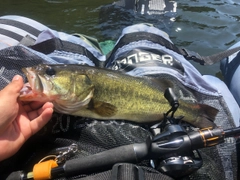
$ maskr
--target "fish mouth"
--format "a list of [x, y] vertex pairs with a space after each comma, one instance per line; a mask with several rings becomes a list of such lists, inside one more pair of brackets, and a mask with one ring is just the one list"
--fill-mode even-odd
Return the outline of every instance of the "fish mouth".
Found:
[[20, 100], [24, 101], [28, 101], [34, 100], [35, 97], [39, 97], [43, 90], [43, 87], [40, 79], [33, 70], [32, 68], [23, 68], [22, 70], [26, 76], [28, 80], [28, 83], [25, 83], [23, 87], [20, 91], [20, 97], [19, 95]]
[[23, 87], [20, 91], [20, 97], [23, 96], [25, 96], [31, 94], [33, 92], [31, 87], [30, 84], [31, 83], [25, 83]]

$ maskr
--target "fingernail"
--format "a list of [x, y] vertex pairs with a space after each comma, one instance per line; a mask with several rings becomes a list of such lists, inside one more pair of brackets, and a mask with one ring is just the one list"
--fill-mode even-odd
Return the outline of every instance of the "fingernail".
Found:
[[12, 80], [13, 81], [18, 81], [20, 79], [20, 75], [15, 75]]

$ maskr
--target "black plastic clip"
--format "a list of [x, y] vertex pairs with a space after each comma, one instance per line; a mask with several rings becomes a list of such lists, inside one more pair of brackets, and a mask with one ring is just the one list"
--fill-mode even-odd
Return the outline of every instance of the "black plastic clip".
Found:
[[183, 54], [184, 52], [183, 56], [188, 60], [192, 60], [202, 65], [206, 64], [205, 63], [205, 62], [202, 57], [201, 55], [200, 55], [196, 52], [188, 50], [184, 48], [182, 48]]
[[171, 109], [166, 113], [166, 117], [170, 112], [172, 112], [171, 117], [173, 118], [174, 113], [176, 112], [179, 106], [178, 98], [177, 97], [174, 93], [172, 88], [167, 88], [165, 91], [164, 96], [168, 101], [171, 106]]
[[111, 180], [119, 180], [132, 179], [141, 180], [145, 180], [145, 174], [142, 168], [137, 166], [133, 164], [125, 163], [118, 163], [113, 166], [112, 171]]

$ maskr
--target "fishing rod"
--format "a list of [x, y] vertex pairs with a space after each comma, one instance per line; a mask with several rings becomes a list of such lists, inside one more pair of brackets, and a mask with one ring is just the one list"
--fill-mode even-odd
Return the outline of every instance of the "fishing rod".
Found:
[[[218, 144], [223, 143], [225, 138], [229, 137], [233, 137], [240, 134], [240, 128], [236, 128], [225, 130], [220, 128], [210, 129], [206, 129], [192, 132], [188, 134], [184, 134], [176, 137], [176, 134], [182, 133], [180, 126], [171, 126], [170, 124], [168, 131], [165, 131], [174, 138], [162, 136], [162, 138], [167, 140], [156, 139], [152, 142], [150, 138], [145, 141], [147, 142], [122, 146], [99, 153], [85, 157], [76, 159], [68, 160], [62, 165], [52, 168], [50, 172], [50, 177], [52, 178], [67, 177], [101, 171], [111, 169], [114, 164], [119, 163], [138, 163], [144, 160], [150, 159], [158, 161], [157, 169], [161, 172], [170, 176], [170, 177], [177, 178], [191, 174], [202, 166], [202, 160], [198, 152], [198, 157], [189, 156], [189, 152], [195, 150], [202, 148], [214, 146]], [[19, 171], [11, 174], [7, 179], [8, 180], [12, 179], [16, 180], [39, 179], [31, 175]]]
[[[171, 88], [166, 90], [164, 95], [171, 105], [171, 109], [166, 113], [163, 121], [151, 127], [151, 128], [155, 135], [152, 137], [147, 138], [145, 142], [121, 146], [116, 148], [104, 151], [90, 156], [67, 160], [63, 163], [56, 164], [52, 166], [48, 164], [48, 176], [43, 176], [47, 179], [52, 179], [62, 177], [70, 177], [82, 174], [89, 174], [89, 173], [105, 171], [111, 169], [116, 163], [138, 163], [144, 160], [150, 160], [153, 167], [154, 167], [159, 171], [173, 178], [178, 178], [186, 176], [201, 168], [203, 163], [200, 152], [198, 150], [202, 148], [214, 146], [223, 143], [225, 138], [234, 137], [240, 134], [240, 127], [224, 130], [221, 128], [211, 128], [188, 130], [181, 124], [179, 124], [180, 118], [174, 118], [174, 113], [179, 107], [178, 101]], [[24, 174], [22, 171], [12, 173], [7, 180], [20, 180], [35, 179], [33, 180], [44, 179], [41, 174], [36, 176], [38, 169], [34, 167], [33, 172]], [[76, 146], [69, 146], [67, 151], [63, 151], [67, 154], [75, 150]], [[155, 131], [159, 128], [161, 133]], [[53, 159], [50, 163], [54, 163]]]

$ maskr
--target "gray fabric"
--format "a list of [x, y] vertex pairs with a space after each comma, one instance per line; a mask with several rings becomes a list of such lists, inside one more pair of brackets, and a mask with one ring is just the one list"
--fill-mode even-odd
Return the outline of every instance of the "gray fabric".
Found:
[[[217, 86], [217, 83], [224, 84], [216, 79], [212, 79], [202, 76], [194, 67], [194, 66], [187, 61], [180, 55], [158, 44], [148, 41], [146, 36], [146, 40], [142, 41], [131, 42], [113, 52], [110, 57], [110, 61], [113, 65], [107, 68], [115, 69], [114, 65], [118, 64], [125, 64], [121, 67], [126, 67], [130, 66], [134, 68], [126, 73], [133, 76], [144, 76], [153, 75], [159, 77], [164, 77], [172, 81], [175, 86], [174, 88], [178, 97], [180, 97], [179, 91], [177, 89], [183, 85], [189, 88], [197, 102], [209, 105], [219, 110], [215, 122], [219, 126], [227, 129], [235, 127], [239, 120], [239, 108], [229, 90], [224, 86]], [[236, 179], [237, 165], [236, 155], [235, 138], [229, 138], [225, 143], [211, 148], [202, 150], [204, 162], [204, 166], [191, 177], [191, 179]], [[154, 54], [156, 49], [162, 53], [172, 56], [172, 58], [181, 63], [184, 69], [184, 73], [175, 69], [168, 63], [152, 60], [149, 58], [145, 61], [140, 60], [143, 53], [148, 57], [148, 55], [154, 52]], [[157, 34], [168, 39], [168, 37], [164, 35], [164, 33], [157, 29], [143, 24], [130, 26], [124, 29], [122, 34], [118, 41], [119, 43], [124, 34], [142, 31]], [[231, 104], [226, 104], [225, 97], [232, 99]], [[142, 54], [134, 52], [135, 49], [142, 49], [144, 50]], [[233, 108], [237, 115], [233, 117], [231, 113], [233, 111], [229, 108]], [[191, 99], [191, 94], [186, 95]], [[171, 78], [171, 76], [177, 79], [177, 81]], [[153, 66], [152, 64], [156, 65], [158, 63], [159, 66]], [[119, 71], [126, 71], [120, 68]], [[149, 52], [149, 54], [145, 53]]]
[[[235, 127], [233, 118], [229, 109], [226, 104], [219, 89], [205, 80], [199, 72], [188, 62], [180, 55], [173, 52], [157, 44], [153, 44], [146, 40], [147, 41], [136, 42], [132, 42], [113, 53], [111, 61], [122, 60], [118, 59], [127, 52], [135, 48], [156, 49], [168, 54], [170, 54], [184, 66], [184, 75], [175, 70], [165, 67], [150, 67], [152, 66], [136, 68], [127, 73], [134, 76], [139, 76], [153, 74], [167, 78], [171, 78], [176, 87], [184, 85], [190, 89], [198, 101], [212, 106], [218, 109], [219, 111], [215, 121], [217, 125], [221, 126], [225, 129]], [[62, 135], [64, 140], [59, 143], [58, 141], [54, 141], [54, 145], [58, 145], [62, 146], [65, 143], [73, 142], [72, 138], [78, 142], [82, 150], [77, 156], [93, 154], [105, 149], [109, 149], [117, 146], [141, 141], [145, 140], [146, 136], [148, 132], [140, 126], [124, 122], [117, 124], [98, 121], [93, 121], [89, 120], [89, 123], [77, 123], [83, 120], [79, 117], [77, 118], [68, 116], [63, 119], [62, 115], [56, 114], [56, 118], [55, 122], [59, 123], [64, 121], [69, 122], [68, 117], [73, 120], [75, 131], [70, 131], [69, 127], [66, 131], [60, 126], [60, 129], [56, 129], [56, 123], [54, 123], [54, 117], [49, 126], [51, 127], [48, 134], [43, 134], [48, 138]], [[200, 179], [204, 180], [209, 179], [227, 179], [231, 180], [236, 179], [236, 167], [237, 169], [235, 142], [235, 138], [229, 138], [225, 143], [211, 148], [202, 149], [201, 151], [203, 155], [204, 163], [203, 167], [198, 171], [187, 179]], [[10, 82], [14, 75], [19, 74], [24, 76], [21, 70], [22, 67], [31, 66], [41, 63], [59, 63], [58, 58], [52, 58], [51, 55], [46, 55], [32, 50], [24, 46], [13, 46], [11, 47], [2, 49], [0, 52], [0, 73], [0, 88], [3, 88]], [[144, 25], [127, 27], [122, 34], [134, 31], [144, 31], [156, 33], [165, 37], [168, 38], [164, 33], [155, 28]], [[78, 61], [75, 56], [68, 52], [73, 61], [73, 62]], [[100, 55], [99, 58], [103, 58], [101, 62], [105, 57]], [[89, 63], [91, 64], [90, 59], [86, 59]], [[78, 56], [81, 61], [81, 54]], [[99, 52], [95, 51], [98, 56]], [[17, 157], [21, 157], [20, 153]], [[59, 57], [61, 53], [58, 52]], [[7, 162], [11, 164], [13, 162]]]

